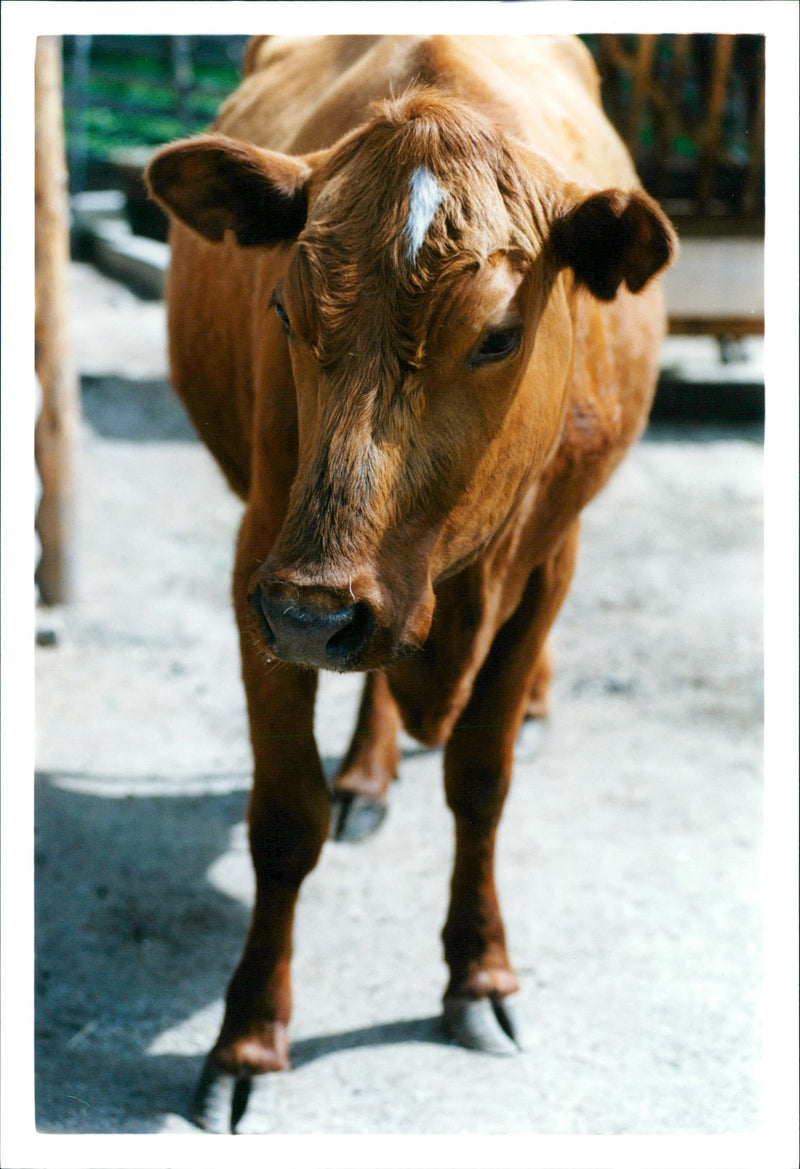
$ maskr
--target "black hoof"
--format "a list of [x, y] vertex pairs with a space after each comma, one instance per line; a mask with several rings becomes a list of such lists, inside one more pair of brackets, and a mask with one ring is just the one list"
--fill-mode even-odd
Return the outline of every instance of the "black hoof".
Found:
[[274, 1087], [268, 1074], [252, 1077], [236, 1076], [217, 1067], [210, 1059], [206, 1059], [192, 1100], [191, 1120], [205, 1131], [220, 1134], [256, 1134], [269, 1132], [273, 1126], [274, 1110]]
[[388, 808], [385, 802], [373, 799], [354, 792], [342, 791], [334, 791], [332, 799], [332, 814], [330, 835], [332, 839], [341, 842], [355, 842], [367, 837], [376, 831], [385, 819]]
[[194, 1123], [208, 1132], [219, 1133], [231, 1133], [234, 1097], [237, 1092], [238, 1082], [237, 1077], [219, 1068], [210, 1060], [206, 1058], [193, 1097], [191, 1107], [191, 1118]]
[[499, 1056], [513, 1055], [525, 1050], [531, 1045], [530, 1029], [524, 1014], [517, 1005], [500, 996], [490, 998], [472, 999], [461, 997], [445, 998], [443, 1015], [445, 1027], [452, 1039], [467, 1048]]

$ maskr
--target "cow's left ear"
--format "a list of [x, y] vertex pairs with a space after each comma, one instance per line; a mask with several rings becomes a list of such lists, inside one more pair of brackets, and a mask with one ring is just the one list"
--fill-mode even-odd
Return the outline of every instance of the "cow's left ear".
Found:
[[642, 289], [649, 279], [669, 263], [677, 249], [677, 239], [672, 225], [653, 199], [641, 191], [624, 192], [617, 189], [607, 189], [582, 198], [556, 218], [552, 226], [551, 242], [559, 265], [572, 268], [577, 282], [586, 287], [599, 299], [606, 301], [613, 299], [623, 281], [633, 293]]
[[209, 240], [219, 243], [227, 230], [232, 230], [241, 246], [274, 245], [294, 239], [304, 227], [307, 214], [306, 184], [312, 172], [307, 160], [265, 150], [221, 135], [205, 135], [170, 145], [157, 153], [148, 166], [145, 175], [150, 193], [170, 213]]

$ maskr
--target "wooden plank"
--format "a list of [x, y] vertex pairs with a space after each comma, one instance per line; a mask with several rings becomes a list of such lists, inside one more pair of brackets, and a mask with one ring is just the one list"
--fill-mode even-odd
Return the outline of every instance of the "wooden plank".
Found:
[[35, 432], [35, 452], [42, 492], [35, 522], [42, 549], [36, 576], [42, 602], [52, 605], [69, 601], [74, 594], [75, 571], [73, 549], [76, 444], [80, 410], [77, 378], [71, 363], [69, 349], [66, 274], [69, 257], [68, 196], [61, 93], [62, 83], [60, 37], [40, 37], [36, 43], [35, 72], [35, 366], [43, 398]]

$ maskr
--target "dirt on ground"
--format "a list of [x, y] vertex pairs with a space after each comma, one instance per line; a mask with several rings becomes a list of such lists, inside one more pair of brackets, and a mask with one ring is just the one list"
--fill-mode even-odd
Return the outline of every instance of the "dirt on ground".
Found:
[[[675, 424], [651, 429], [585, 517], [577, 577], [556, 629], [557, 672], [549, 724], [524, 727], [500, 837], [498, 880], [512, 956], [533, 1030], [532, 1049], [513, 1058], [491, 1058], [448, 1043], [438, 1021], [445, 974], [439, 935], [446, 909], [453, 834], [441, 787], [441, 755], [404, 740], [404, 756], [385, 826], [360, 845], [329, 844], [303, 889], [297, 917], [291, 1072], [275, 1077], [270, 1132], [344, 1134], [751, 1134], [761, 1126], [760, 881], [762, 765], [762, 449], [760, 429]], [[166, 385], [164, 305], [143, 302], [84, 264], [71, 269], [76, 358], [83, 378], [77, 602], [38, 617], [58, 638], [37, 650], [36, 908], [36, 1110], [38, 1130], [49, 1133], [190, 1133], [187, 1105], [204, 1056], [220, 1022], [224, 988], [242, 947], [253, 887], [243, 825], [250, 759], [228, 582], [240, 508]], [[357, 677], [325, 675], [322, 683], [317, 735], [331, 775], [348, 741], [361, 683]]]

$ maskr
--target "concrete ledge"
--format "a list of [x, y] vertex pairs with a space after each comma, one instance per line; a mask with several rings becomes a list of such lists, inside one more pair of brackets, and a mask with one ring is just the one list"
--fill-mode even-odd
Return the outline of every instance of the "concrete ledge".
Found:
[[149, 299], [158, 299], [164, 296], [165, 280], [169, 262], [169, 248], [167, 244], [140, 236], [134, 235], [124, 216], [125, 198], [121, 191], [87, 192], [72, 199], [71, 204], [73, 234], [77, 241], [77, 246], [106, 274], [125, 283], [142, 296]]
[[654, 418], [688, 418], [700, 421], [733, 421], [748, 422], [761, 421], [764, 416], [764, 341], [762, 336], [745, 336], [723, 342], [712, 336], [668, 336], [663, 343], [661, 354], [661, 368], [656, 399], [652, 414]]
[[109, 275], [129, 284], [142, 295], [157, 298], [163, 297], [169, 258], [169, 249], [167, 244], [133, 235], [130, 229], [120, 231], [121, 225], [108, 223], [100, 225], [96, 228], [94, 239], [94, 257], [98, 267]]
[[741, 336], [764, 333], [764, 244], [761, 238], [735, 238], [724, 236], [717, 238], [682, 238], [676, 264], [665, 273], [664, 284], [671, 334], [703, 334]]

